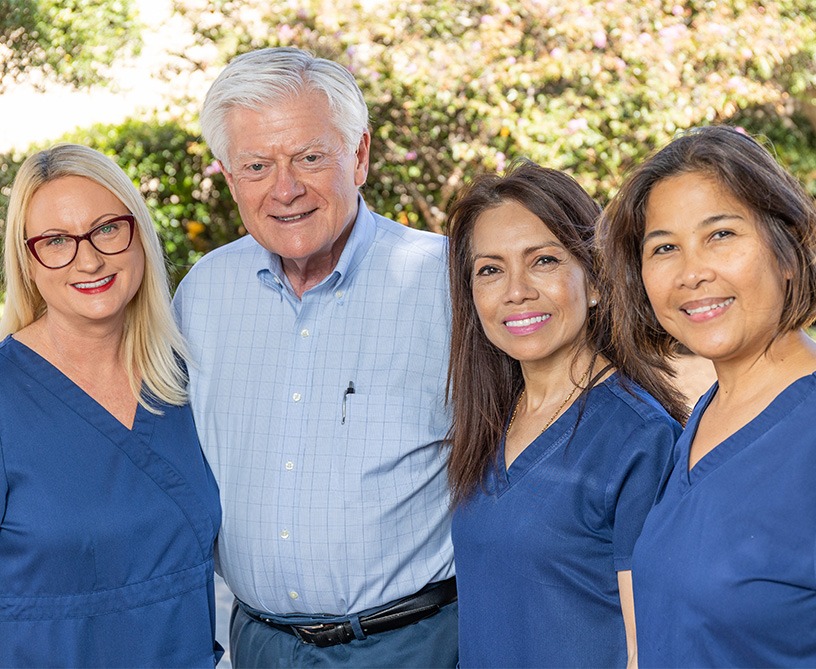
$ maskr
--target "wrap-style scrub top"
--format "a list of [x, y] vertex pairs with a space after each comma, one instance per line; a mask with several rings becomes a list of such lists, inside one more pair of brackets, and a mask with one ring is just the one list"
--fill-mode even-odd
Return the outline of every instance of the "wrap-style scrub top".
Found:
[[163, 415], [152, 414], [139, 404], [132, 429], [128, 429], [85, 392], [41, 356], [9, 336], [0, 345], [0, 666], [31, 667], [52, 666], [213, 667], [217, 658], [214, 644], [213, 544], [221, 521], [217, 486], [200, 448], [189, 406], [158, 405]]

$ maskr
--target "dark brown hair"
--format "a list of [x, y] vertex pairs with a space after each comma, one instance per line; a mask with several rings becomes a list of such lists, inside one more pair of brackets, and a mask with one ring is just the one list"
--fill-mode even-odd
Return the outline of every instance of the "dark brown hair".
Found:
[[453, 414], [452, 426], [448, 437], [452, 445], [448, 468], [453, 504], [461, 503], [481, 484], [489, 468], [496, 463], [505, 423], [523, 384], [520, 364], [488, 341], [481, 326], [472, 295], [473, 265], [472, 238], [476, 221], [485, 212], [507, 202], [516, 202], [542, 220], [580, 265], [589, 281], [599, 292], [599, 304], [588, 312], [584, 345], [595, 355], [603, 355], [626, 376], [642, 386], [678, 418], [685, 418], [685, 407], [678, 392], [662, 377], [635, 361], [624, 364], [612, 340], [608, 289], [600, 279], [594, 249], [594, 224], [600, 212], [599, 207], [574, 179], [564, 173], [524, 160], [513, 164], [505, 175], [485, 175], [478, 177], [462, 192], [450, 210], [448, 219], [449, 261], [452, 307], [452, 334], [448, 381], [448, 395]]
[[812, 199], [795, 179], [781, 167], [767, 150], [741, 130], [724, 126], [711, 126], [692, 130], [678, 137], [635, 169], [604, 212], [598, 228], [598, 243], [607, 283], [611, 286], [614, 328], [613, 339], [626, 360], [638, 357], [665, 371], [668, 367], [667, 357], [677, 353], [680, 344], [661, 327], [650, 304], [641, 277], [643, 239], [645, 228], [645, 213], [650, 194], [658, 183], [671, 177], [689, 173], [699, 173], [714, 180], [752, 212], [782, 272], [791, 277], [787, 284], [777, 336], [812, 324], [816, 318], [816, 208]]

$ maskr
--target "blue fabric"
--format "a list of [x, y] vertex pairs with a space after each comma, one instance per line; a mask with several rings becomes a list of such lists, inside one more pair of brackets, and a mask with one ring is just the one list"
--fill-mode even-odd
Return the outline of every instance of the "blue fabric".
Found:
[[[443, 438], [450, 422], [443, 402], [448, 357], [449, 313], [445, 237], [410, 229], [368, 211], [362, 200], [351, 235], [333, 273], [297, 300], [276, 257], [248, 236], [210, 253], [195, 266], [181, 284], [173, 301], [195, 363], [190, 369], [192, 405], [203, 447], [221, 488], [224, 518], [217, 549], [219, 571], [235, 594], [253, 608], [270, 613], [351, 614], [413, 594], [429, 583], [453, 576]], [[344, 393], [353, 381], [354, 393]]]
[[630, 554], [658, 487], [680, 427], [650, 396], [629, 381], [636, 398], [624, 389], [617, 373], [588, 392], [580, 422], [576, 425], [582, 401], [575, 402], [558, 420], [522, 452], [507, 470], [504, 466], [504, 444], [501, 448], [501, 465], [487, 476], [484, 490], [479, 490], [454, 513], [453, 530], [460, 612], [460, 666], [467, 667], [624, 667], [627, 654], [616, 572], [630, 569]]
[[385, 667], [408, 669], [455, 668], [457, 663], [457, 602], [444, 607], [432, 617], [398, 629], [373, 635], [348, 643], [323, 648], [299, 642], [294, 636], [253, 620], [235, 604], [233, 608], [230, 638], [232, 650], [231, 659], [234, 669], [268, 669], [274, 667], [344, 667], [381, 669]]
[[199, 448], [189, 407], [163, 406], [164, 416], [156, 416], [138, 407], [132, 432], [42, 357], [10, 337], [0, 343], [0, 640], [0, 667], [211, 667], [215, 664], [214, 639], [213, 544], [221, 518], [216, 484]]
[[635, 550], [633, 571], [640, 667], [816, 667], [816, 431], [816, 375], [809, 375], [791, 384], [756, 418], [713, 449], [688, 472], [689, 450], [702, 416], [717, 390], [716, 385], [699, 401], [676, 448], [676, 463], [663, 493], [647, 519]]

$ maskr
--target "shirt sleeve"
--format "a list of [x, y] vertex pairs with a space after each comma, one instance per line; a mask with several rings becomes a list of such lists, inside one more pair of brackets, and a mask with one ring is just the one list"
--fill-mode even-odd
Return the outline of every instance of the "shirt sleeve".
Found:
[[177, 325], [181, 330], [183, 323], [183, 315], [184, 285], [183, 287], [184, 279], [177, 287], [173, 297], [171, 306]]
[[609, 502], [612, 506], [613, 528], [612, 532], [614, 565], [616, 571], [625, 571], [631, 569], [631, 557], [635, 543], [640, 533], [647, 514], [653, 506], [656, 495], [667, 473], [671, 468], [673, 446], [680, 433], [680, 427], [670, 417], [655, 417], [646, 420], [627, 436], [608, 488]]

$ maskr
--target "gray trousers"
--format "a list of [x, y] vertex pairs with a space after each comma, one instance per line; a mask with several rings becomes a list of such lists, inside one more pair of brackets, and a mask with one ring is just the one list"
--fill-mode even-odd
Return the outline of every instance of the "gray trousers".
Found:
[[232, 666], [236, 669], [263, 669], [277, 667], [413, 668], [418, 669], [443, 668], [456, 668], [458, 659], [458, 603], [454, 602], [444, 607], [435, 615], [408, 626], [325, 648], [303, 643], [293, 636], [252, 619], [234, 602], [232, 610], [230, 628], [230, 653]]

